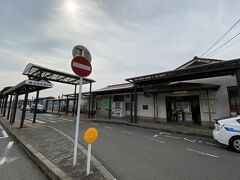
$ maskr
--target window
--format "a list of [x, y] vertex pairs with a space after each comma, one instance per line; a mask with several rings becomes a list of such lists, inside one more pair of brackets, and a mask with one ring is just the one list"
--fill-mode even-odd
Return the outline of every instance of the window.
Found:
[[143, 110], [148, 110], [148, 105], [143, 105], [142, 108], [143, 106]]
[[231, 86], [233, 87], [228, 87], [229, 104], [230, 106], [230, 112], [237, 112], [235, 113], [240, 114], [240, 103], [238, 95], [238, 91], [236, 86]]

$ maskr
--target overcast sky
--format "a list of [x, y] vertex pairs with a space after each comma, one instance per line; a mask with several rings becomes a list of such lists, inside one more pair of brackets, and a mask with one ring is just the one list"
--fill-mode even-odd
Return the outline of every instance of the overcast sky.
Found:
[[[30, 62], [63, 71], [72, 73], [70, 64], [72, 57], [71, 53], [74, 46], [81, 43], [91, 51], [93, 71], [89, 78], [97, 80], [92, 89], [97, 89], [111, 84], [124, 83], [126, 78], [169, 70], [171, 70], [190, 60], [195, 56], [199, 56], [205, 51], [226, 31], [240, 18], [239, 13], [240, 1], [232, 0], [202, 0], [200, 1], [186, 0], [76, 0], [1, 0], [0, 9], [0, 86], [1, 90], [5, 86], [14, 85], [26, 78], [22, 74], [24, 67]], [[240, 41], [237, 37], [230, 46], [209, 58], [226, 59], [240, 58]], [[73, 93], [74, 86], [54, 84], [54, 88], [50, 90], [46, 90], [41, 93], [41, 96], [49, 95], [58, 95], [64, 93]], [[240, 32], [240, 24], [221, 42], [223, 43], [235, 35]], [[86, 91], [88, 87], [83, 88]]]

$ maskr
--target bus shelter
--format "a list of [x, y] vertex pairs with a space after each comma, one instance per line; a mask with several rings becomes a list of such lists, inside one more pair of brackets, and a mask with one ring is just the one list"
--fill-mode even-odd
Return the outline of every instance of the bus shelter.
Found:
[[[51, 88], [54, 86], [50, 82], [42, 80], [36, 81], [38, 80], [32, 80], [28, 79], [30, 80], [25, 80], [15, 86], [8, 89], [7, 91], [3, 92], [3, 94], [6, 98], [7, 99], [10, 94], [10, 101], [8, 107], [8, 113], [7, 118], [8, 120], [11, 111], [10, 122], [12, 125], [15, 121], [16, 111], [17, 110], [18, 98], [21, 95], [25, 95], [23, 105], [21, 118], [20, 129], [22, 126], [23, 128], [26, 111], [27, 102], [28, 98], [28, 94], [34, 92], [38, 92], [45, 89]], [[35, 103], [35, 108], [33, 122], [35, 122], [36, 116], [37, 106]], [[13, 105], [12, 102], [12, 97], [14, 96]]]

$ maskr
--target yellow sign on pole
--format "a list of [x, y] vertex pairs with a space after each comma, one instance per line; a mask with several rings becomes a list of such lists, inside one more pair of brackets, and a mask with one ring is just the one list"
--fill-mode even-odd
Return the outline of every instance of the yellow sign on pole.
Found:
[[87, 144], [91, 144], [96, 141], [96, 140], [98, 136], [98, 132], [96, 128], [89, 128], [85, 131], [84, 136], [84, 140]]

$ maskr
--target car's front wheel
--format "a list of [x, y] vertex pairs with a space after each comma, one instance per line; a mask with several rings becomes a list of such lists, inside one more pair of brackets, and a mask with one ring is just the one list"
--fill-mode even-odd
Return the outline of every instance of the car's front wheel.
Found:
[[233, 149], [235, 151], [240, 153], [240, 137], [233, 137], [232, 139], [231, 137], [229, 144], [232, 150]]

